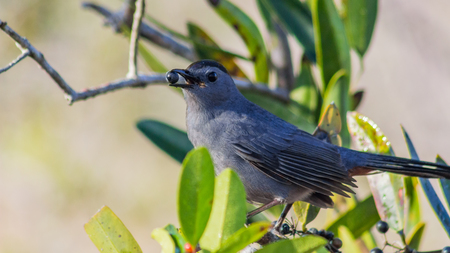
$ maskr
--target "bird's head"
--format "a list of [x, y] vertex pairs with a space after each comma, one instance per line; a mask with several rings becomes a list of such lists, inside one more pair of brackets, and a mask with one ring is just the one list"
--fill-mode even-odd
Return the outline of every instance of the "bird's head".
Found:
[[[185, 69], [174, 69], [166, 73], [166, 78], [170, 86], [182, 88], [187, 103], [192, 102], [198, 103], [204, 106], [213, 106], [220, 105], [237, 97], [239, 97], [240, 94], [235, 85], [233, 80], [224, 67], [218, 62], [210, 60], [202, 60], [193, 63]], [[178, 83], [179, 79], [179, 75], [185, 79], [186, 83]]]

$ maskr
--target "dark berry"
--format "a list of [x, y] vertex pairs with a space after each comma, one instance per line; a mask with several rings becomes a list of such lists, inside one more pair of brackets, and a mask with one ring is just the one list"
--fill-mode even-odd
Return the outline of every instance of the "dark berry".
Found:
[[380, 249], [376, 247], [377, 248], [373, 248], [370, 252], [371, 253], [382, 253], [384, 252]]
[[334, 233], [330, 231], [329, 231], [325, 233], [325, 238], [330, 241], [331, 240], [334, 238]]
[[338, 238], [334, 238], [333, 240], [332, 238], [331, 245], [336, 249], [338, 249], [342, 247], [342, 241]]
[[450, 253], [450, 246], [447, 246], [442, 249], [442, 253]]
[[177, 73], [173, 71], [170, 71], [166, 73], [166, 79], [169, 83], [173, 84], [177, 82], [178, 82], [179, 78], [178, 74]]
[[315, 228], [310, 228], [308, 231], [312, 234], [318, 234], [318, 230]]
[[321, 229], [320, 231], [319, 229], [318, 235], [324, 237], [325, 237], [326, 233], [327, 232], [323, 229]]
[[379, 221], [376, 225], [376, 227], [379, 232], [384, 234], [385, 233], [389, 230], [389, 226], [386, 222], [382, 221]]
[[281, 232], [284, 236], [285, 235], [289, 233], [290, 231], [290, 226], [288, 224], [285, 223], [282, 225]]

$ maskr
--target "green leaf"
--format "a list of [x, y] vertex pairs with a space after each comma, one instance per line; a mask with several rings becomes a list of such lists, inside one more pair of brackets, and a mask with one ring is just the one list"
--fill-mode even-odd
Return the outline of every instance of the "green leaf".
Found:
[[[419, 178], [419, 181], [426, 196], [435, 213], [444, 229], [450, 238], [450, 218], [444, 206], [438, 197], [432, 186], [431, 182], [425, 178]], [[419, 160], [418, 155], [408, 134], [404, 128], [402, 127], [403, 134], [406, 141], [411, 158], [414, 159]]]
[[406, 242], [410, 248], [418, 250], [424, 230], [426, 224], [423, 222], [419, 222], [411, 231], [411, 232], [406, 239]]
[[285, 0], [281, 1], [277, 0], [260, 0], [261, 4], [275, 16], [295, 37], [298, 41], [303, 47], [306, 55], [309, 61], [314, 62], [316, 61], [316, 55], [314, 41], [314, 33], [313, 24], [312, 20], [311, 13], [307, 5], [297, 0]]
[[248, 245], [258, 240], [264, 236], [267, 232], [271, 225], [271, 222], [256, 222], [247, 227], [243, 227], [233, 234], [225, 241], [220, 249], [217, 253], [234, 253], [239, 251], [243, 249]]
[[406, 221], [404, 232], [407, 236], [413, 228], [421, 221], [421, 209], [419, 199], [417, 186], [418, 184], [418, 179], [414, 177], [410, 177], [404, 176], [405, 196], [405, 223]]
[[316, 218], [320, 210], [321, 209], [310, 204], [305, 202], [297, 201], [298, 202], [294, 202], [293, 207], [295, 213], [297, 217], [303, 231], [307, 230], [306, 229], [306, 225], [308, 224]]
[[149, 139], [157, 146], [169, 155], [176, 160], [181, 163], [188, 152], [193, 149], [193, 146], [189, 140], [186, 133], [182, 131], [164, 123], [156, 120], [146, 119], [148, 120], [142, 120], [137, 123], [137, 128]]
[[320, 115], [321, 99], [321, 95], [319, 90], [315, 82], [312, 74], [311, 63], [304, 58], [301, 64], [301, 71], [299, 75], [296, 80], [295, 87], [296, 87], [290, 94], [291, 99], [295, 101], [303, 108], [305, 108], [303, 114], [306, 118], [311, 118], [312, 122], [317, 122]]
[[364, 232], [369, 230], [373, 226], [380, 220], [380, 218], [376, 210], [373, 196], [371, 196], [360, 202], [353, 208], [339, 215], [339, 217], [331, 223], [327, 225], [325, 229], [334, 233], [337, 234], [339, 226], [345, 226], [349, 229], [352, 234], [354, 238], [359, 238]]
[[342, 252], [349, 252], [356, 253], [361, 252], [352, 233], [350, 232], [348, 228], [344, 226], [340, 226], [338, 229], [338, 236], [342, 241]]
[[162, 228], [157, 228], [152, 231], [151, 236], [154, 239], [161, 245], [162, 249], [162, 253], [172, 253], [176, 252], [176, 248], [175, 243], [170, 234], [166, 229]]
[[[444, 194], [445, 199], [449, 208], [450, 208], [450, 180], [448, 179], [440, 178], [439, 180], [441, 188]], [[447, 164], [438, 154], [436, 158], [436, 163], [442, 164], [446, 165]]]
[[296, 106], [295, 103], [291, 103], [288, 105], [282, 103], [272, 98], [259, 94], [253, 92], [245, 91], [240, 91], [247, 99], [279, 117], [288, 122], [295, 125], [301, 129], [310, 133], [314, 131], [315, 126], [302, 116], [299, 107]]
[[234, 61], [235, 56], [228, 54], [214, 48], [219, 48], [218, 46], [207, 33], [198, 26], [188, 21], [187, 27], [188, 26], [189, 37], [192, 39], [195, 50], [199, 59], [212, 59], [217, 61], [221, 63], [228, 71], [230, 75], [240, 77], [246, 78], [246, 76]]
[[215, 251], [219, 250], [226, 240], [234, 233], [243, 227], [246, 220], [246, 198], [245, 189], [236, 172], [230, 169], [225, 169], [216, 179], [214, 194], [214, 200], [210, 218], [204, 233], [200, 241], [201, 248], [211, 251]]
[[342, 0], [344, 12], [343, 18], [348, 39], [351, 46], [358, 52], [360, 56], [363, 56], [367, 50], [371, 40], [375, 24], [377, 14], [378, 0], [347, 0], [343, 1]]
[[298, 253], [307, 253], [312, 252], [326, 245], [329, 242], [325, 238], [318, 236], [312, 235], [304, 236], [290, 240], [282, 240], [265, 246], [261, 249], [256, 252], [261, 253], [277, 253], [281, 252]]
[[[391, 228], [397, 231], [400, 231], [404, 229], [404, 213], [405, 207], [404, 194], [405, 190], [402, 176], [397, 174], [387, 173], [380, 173], [368, 177], [369, 185], [373, 194], [377, 209], [381, 219], [387, 222]], [[375, 153], [387, 154], [391, 154], [390, 142], [378, 126], [370, 119], [356, 112], [349, 112], [347, 116], [349, 131], [356, 145], [358, 150], [367, 151]]]
[[175, 226], [171, 224], [170, 224], [163, 228], [171, 235], [171, 236], [176, 246], [180, 251], [180, 253], [185, 253], [185, 249], [184, 247], [187, 242], [181, 234], [180, 234]]
[[250, 58], [254, 64], [256, 79], [257, 82], [267, 83], [269, 74], [269, 63], [263, 39], [257, 26], [249, 16], [233, 4], [226, 0], [209, 0], [214, 9], [222, 18], [225, 21], [236, 30], [246, 45], [250, 54]]
[[138, 48], [140, 56], [142, 57], [147, 65], [152, 71], [157, 72], [162, 72], [164, 73], [168, 71], [168, 69], [142, 44], [144, 43], [139, 42], [138, 44]]
[[214, 167], [213, 162], [206, 148], [202, 147], [189, 152], [184, 161], [179, 185], [178, 198], [178, 215], [182, 231], [185, 237], [190, 243], [192, 245], [197, 245], [198, 242], [204, 231], [210, 215], [213, 203], [214, 191]]
[[[327, 105], [334, 101], [341, 112], [345, 113], [350, 110], [351, 102], [349, 91], [350, 87], [351, 67], [350, 54], [350, 50], [345, 33], [344, 26], [339, 16], [335, 6], [333, 0], [312, 0], [312, 13], [314, 28], [315, 43], [316, 49], [317, 65], [321, 74], [323, 85], [323, 90], [328, 94], [323, 96], [323, 105]], [[343, 142], [343, 146], [349, 146], [349, 135], [348, 135], [346, 122], [344, 119], [343, 124], [343, 130], [341, 134]], [[328, 87], [332, 80], [334, 75], [337, 82], [329, 90]], [[339, 79], [335, 75], [339, 70], [346, 74]]]
[[143, 252], [134, 238], [122, 222], [112, 211], [109, 207], [103, 206], [84, 226], [86, 232], [99, 251], [107, 253], [136, 252]]

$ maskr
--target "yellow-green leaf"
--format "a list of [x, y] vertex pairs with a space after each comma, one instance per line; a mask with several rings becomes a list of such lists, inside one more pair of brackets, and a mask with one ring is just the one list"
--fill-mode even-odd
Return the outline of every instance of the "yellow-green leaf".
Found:
[[320, 210], [320, 208], [314, 206], [308, 203], [300, 201], [298, 201], [293, 204], [293, 208], [296, 215], [303, 231], [307, 230], [306, 229], [306, 225], [312, 221], [316, 218]]
[[176, 248], [175, 243], [172, 237], [168, 231], [166, 229], [162, 228], [157, 228], [152, 231], [151, 236], [154, 239], [161, 245], [162, 249], [162, 253], [174, 253], [176, 252]]
[[231, 26], [235, 29], [245, 43], [250, 54], [250, 58], [254, 64], [256, 79], [257, 82], [267, 83], [269, 74], [269, 65], [268, 58], [263, 39], [261, 34], [258, 28], [251, 18], [240, 9], [230, 2], [226, 0], [209, 0], [215, 11]]
[[356, 253], [361, 252], [361, 251], [357, 245], [356, 241], [351, 232], [348, 228], [344, 226], [340, 226], [338, 229], [338, 236], [342, 241], [342, 251], [345, 252], [349, 252]]
[[419, 222], [413, 228], [409, 234], [406, 239], [406, 242], [410, 248], [418, 250], [424, 230], [426, 224], [423, 222]]
[[236, 172], [230, 169], [225, 169], [216, 179], [214, 194], [214, 200], [211, 214], [204, 233], [200, 240], [201, 248], [211, 251], [215, 251], [219, 250], [226, 240], [234, 233], [243, 227], [246, 220], [246, 198], [245, 189]]
[[247, 227], [242, 228], [230, 236], [223, 244], [223, 245], [217, 253], [235, 253], [241, 250], [251, 243], [255, 242], [261, 238], [266, 234], [268, 230], [271, 226], [271, 222], [256, 222]]
[[143, 252], [134, 238], [122, 222], [112, 211], [109, 207], [103, 206], [84, 226], [86, 232], [99, 251], [107, 253], [114, 253], [133, 252], [138, 253]]
[[340, 113], [338, 109], [334, 103], [330, 103], [326, 108], [316, 129], [313, 134], [315, 137], [338, 146], [342, 146], [342, 142], [340, 134], [342, 127], [342, 123]]
[[326, 245], [329, 242], [325, 238], [318, 236], [312, 235], [304, 236], [290, 240], [282, 240], [265, 246], [261, 249], [256, 252], [261, 253], [278, 253], [282, 252], [297, 253], [309, 253], [314, 251]]
[[213, 204], [214, 188], [214, 165], [207, 149], [203, 147], [197, 148], [190, 152], [188, 154], [183, 162], [178, 194], [178, 216], [183, 234], [188, 241], [193, 245], [197, 245], [197, 244], [205, 229], [210, 215]]

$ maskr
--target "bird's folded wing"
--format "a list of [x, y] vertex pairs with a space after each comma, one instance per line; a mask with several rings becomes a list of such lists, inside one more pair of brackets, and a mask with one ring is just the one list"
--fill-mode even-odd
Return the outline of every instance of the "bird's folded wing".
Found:
[[341, 162], [340, 155], [338, 151], [338, 147], [324, 143], [312, 136], [298, 131], [296, 134], [284, 135], [277, 133], [265, 133], [256, 138], [250, 139], [242, 139], [237, 142], [233, 143], [236, 153], [254, 167], [273, 179], [284, 184], [294, 184], [308, 188], [314, 191], [331, 197], [333, 192], [349, 197], [346, 192], [354, 193], [347, 185], [355, 187], [354, 179], [350, 177]]

